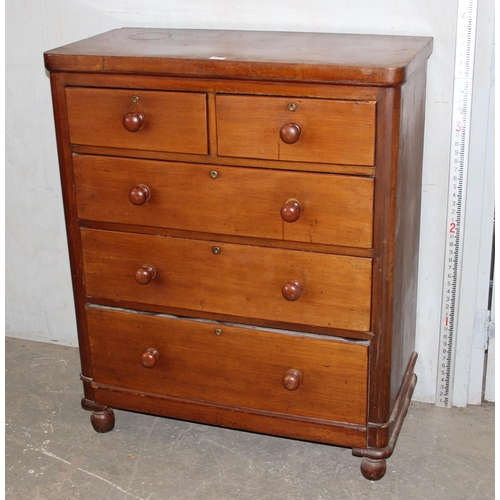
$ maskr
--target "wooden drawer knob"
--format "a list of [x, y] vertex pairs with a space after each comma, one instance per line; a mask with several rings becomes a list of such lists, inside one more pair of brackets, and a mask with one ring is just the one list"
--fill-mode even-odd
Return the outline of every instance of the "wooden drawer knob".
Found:
[[293, 200], [289, 200], [281, 209], [281, 216], [284, 221], [291, 223], [296, 221], [299, 219], [301, 212], [301, 206], [298, 201]]
[[143, 366], [147, 368], [153, 368], [156, 364], [159, 357], [159, 353], [156, 349], [152, 348], [148, 348], [141, 356], [140, 361]]
[[141, 184], [131, 189], [129, 193], [129, 199], [131, 203], [138, 206], [142, 205], [149, 200], [150, 196], [150, 189], [146, 186]]
[[300, 138], [301, 130], [298, 124], [294, 123], [290, 123], [283, 126], [280, 131], [280, 136], [281, 140], [287, 144], [293, 144], [297, 142]]
[[286, 300], [291, 301], [295, 301], [299, 299], [302, 291], [302, 287], [300, 283], [296, 280], [290, 280], [283, 286], [282, 291], [283, 296]]
[[294, 369], [289, 369], [282, 379], [282, 383], [285, 389], [292, 391], [297, 390], [299, 387], [302, 379], [302, 375], [299, 371]]
[[145, 124], [145, 118], [143, 114], [137, 111], [126, 113], [123, 119], [123, 124], [126, 130], [130, 132], [136, 132], [143, 128]]
[[136, 270], [135, 275], [135, 279], [139, 284], [144, 285], [148, 284], [151, 280], [155, 278], [156, 274], [155, 268], [150, 265], [144, 265]]

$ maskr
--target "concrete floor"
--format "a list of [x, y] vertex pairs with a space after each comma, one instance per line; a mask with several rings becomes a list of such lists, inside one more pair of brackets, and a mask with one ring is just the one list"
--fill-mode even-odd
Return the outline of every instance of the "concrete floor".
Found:
[[116, 410], [116, 427], [111, 433], [97, 434], [91, 427], [88, 413], [80, 408], [82, 388], [79, 378], [78, 349], [14, 339], [6, 339], [6, 469], [5, 473], [6, 499], [71, 499], [248, 500], [410, 499], [494, 499], [494, 405], [447, 410], [427, 404], [415, 403], [411, 406], [394, 454], [388, 461], [386, 476], [379, 482], [366, 481], [359, 472], [360, 459], [352, 456], [351, 450], [224, 429]]

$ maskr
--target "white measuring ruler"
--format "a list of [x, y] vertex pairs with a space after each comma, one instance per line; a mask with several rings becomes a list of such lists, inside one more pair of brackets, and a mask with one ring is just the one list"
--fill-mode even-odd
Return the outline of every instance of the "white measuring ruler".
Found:
[[450, 408], [452, 404], [458, 309], [462, 262], [462, 235], [466, 196], [471, 109], [475, 38], [477, 11], [477, 0], [458, 0], [458, 7], [452, 119], [452, 126], [448, 193], [445, 260], [438, 360], [438, 375], [436, 397], [436, 406]]

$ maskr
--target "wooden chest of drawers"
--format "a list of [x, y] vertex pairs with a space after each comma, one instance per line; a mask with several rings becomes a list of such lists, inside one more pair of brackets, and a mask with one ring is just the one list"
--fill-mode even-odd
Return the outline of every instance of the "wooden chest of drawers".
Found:
[[120, 29], [45, 53], [45, 65], [50, 72], [77, 317], [85, 399], [81, 401], [98, 433], [114, 428], [112, 407], [348, 447], [362, 459], [361, 469], [366, 478], [380, 479], [394, 447], [416, 383], [414, 346], [426, 62], [432, 50], [431, 38], [263, 32]]

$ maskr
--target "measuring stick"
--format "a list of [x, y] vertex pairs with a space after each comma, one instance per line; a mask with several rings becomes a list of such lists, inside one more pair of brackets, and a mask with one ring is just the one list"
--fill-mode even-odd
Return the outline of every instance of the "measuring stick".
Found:
[[468, 163], [470, 124], [475, 38], [477, 11], [477, 0], [458, 0], [458, 7], [452, 121], [447, 212], [447, 227], [440, 332], [438, 359], [438, 375], [436, 395], [436, 406], [451, 408], [452, 407], [454, 371], [457, 336], [457, 323], [463, 249], [462, 248], [463, 223], [465, 207]]

